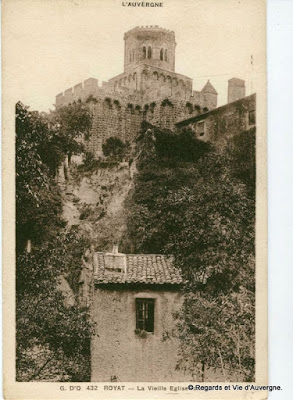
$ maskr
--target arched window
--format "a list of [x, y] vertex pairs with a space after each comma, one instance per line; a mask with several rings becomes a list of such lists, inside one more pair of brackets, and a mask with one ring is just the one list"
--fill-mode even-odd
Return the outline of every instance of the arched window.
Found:
[[163, 50], [161, 47], [160, 54], [160, 60], [163, 60]]
[[151, 59], [152, 57], [152, 51], [151, 46], [148, 46], [148, 59]]
[[143, 59], [146, 59], [146, 48], [144, 45], [143, 50]]
[[131, 51], [129, 51], [129, 62], [131, 62]]
[[132, 61], [134, 61], [134, 50], [132, 50]]
[[168, 61], [167, 53], [167, 49], [165, 49], [165, 61]]

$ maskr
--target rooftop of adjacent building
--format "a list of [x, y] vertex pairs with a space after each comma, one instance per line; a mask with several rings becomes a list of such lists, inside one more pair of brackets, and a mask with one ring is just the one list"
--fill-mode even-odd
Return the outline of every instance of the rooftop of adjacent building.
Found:
[[175, 124], [177, 128], [181, 128], [190, 124], [191, 123], [197, 122], [205, 119], [214, 114], [220, 113], [226, 111], [224, 110], [228, 110], [235, 105], [243, 103], [250, 103], [252, 100], [255, 104], [256, 97], [255, 93], [250, 95], [249, 96], [243, 97], [233, 102], [228, 103], [212, 110], [205, 112], [202, 114], [180, 121]]

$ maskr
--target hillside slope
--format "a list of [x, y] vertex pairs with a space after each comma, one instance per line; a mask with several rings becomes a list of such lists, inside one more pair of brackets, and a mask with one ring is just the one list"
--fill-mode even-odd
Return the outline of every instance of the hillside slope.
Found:
[[85, 171], [79, 166], [73, 163], [68, 181], [62, 183], [63, 189], [63, 217], [67, 222], [69, 227], [78, 227], [81, 232], [87, 236], [95, 247], [97, 251], [109, 251], [114, 242], [120, 242], [126, 228], [125, 216], [126, 218], [125, 201], [129, 192], [133, 188], [134, 176], [136, 169], [135, 162], [130, 165], [126, 162], [119, 163], [105, 163], [89, 171]]

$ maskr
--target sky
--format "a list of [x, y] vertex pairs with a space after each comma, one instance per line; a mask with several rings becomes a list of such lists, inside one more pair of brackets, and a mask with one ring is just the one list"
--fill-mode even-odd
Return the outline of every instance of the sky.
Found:
[[46, 111], [54, 109], [55, 95], [91, 77], [98, 79], [101, 83], [123, 72], [124, 41], [123, 34], [136, 26], [157, 25], [175, 31], [176, 45], [175, 71], [193, 79], [193, 90], [201, 90], [208, 78], [218, 92], [218, 105], [226, 104], [227, 100], [227, 81], [234, 76], [246, 80], [246, 95], [256, 92], [258, 78], [265, 75], [265, 21], [264, 2], [260, 0], [162, 0], [163, 8], [145, 8], [123, 7], [121, 0], [9, 0], [4, 4], [3, 15], [3, 41], [4, 77], [9, 83], [9, 93], [13, 92], [16, 101], [21, 101], [33, 110]]

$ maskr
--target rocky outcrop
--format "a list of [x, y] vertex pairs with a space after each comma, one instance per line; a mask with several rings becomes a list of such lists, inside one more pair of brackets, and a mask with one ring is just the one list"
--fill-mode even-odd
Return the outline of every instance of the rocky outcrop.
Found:
[[111, 164], [97, 168], [90, 172], [83, 172], [81, 167], [76, 165], [71, 166], [70, 175], [66, 183], [64, 181], [64, 190], [63, 215], [69, 227], [78, 226], [82, 232], [89, 236], [93, 245], [101, 251], [108, 251], [112, 246], [113, 242], [120, 242], [125, 230], [126, 217], [125, 200], [133, 186], [133, 178], [136, 170], [135, 163], [121, 162], [122, 163]]

